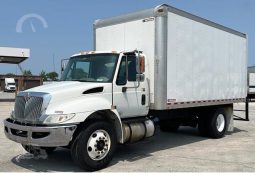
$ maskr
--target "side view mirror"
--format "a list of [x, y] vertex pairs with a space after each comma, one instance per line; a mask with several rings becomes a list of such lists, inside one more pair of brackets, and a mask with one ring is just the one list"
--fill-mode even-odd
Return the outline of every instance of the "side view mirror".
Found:
[[61, 62], [61, 73], [65, 70], [66, 66], [66, 64], [69, 59], [62, 59]]
[[61, 65], [61, 72], [63, 72], [66, 66], [65, 62], [64, 64], [63, 62]]
[[143, 74], [145, 71], [145, 57], [142, 55], [138, 55], [136, 61], [136, 70], [138, 74]]

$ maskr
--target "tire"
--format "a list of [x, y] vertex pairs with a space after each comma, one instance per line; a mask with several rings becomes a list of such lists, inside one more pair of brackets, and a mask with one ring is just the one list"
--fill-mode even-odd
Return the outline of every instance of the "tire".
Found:
[[214, 110], [210, 116], [209, 115], [208, 124], [208, 133], [209, 137], [215, 138], [217, 138], [215, 139], [224, 137], [226, 131], [227, 123], [226, 118], [226, 114], [223, 108], [219, 108], [215, 110]]
[[76, 150], [77, 152], [77, 143], [78, 139], [80, 139], [81, 132], [80, 135], [79, 133], [77, 137], [76, 137], [71, 145], [70, 151], [71, 153], [71, 157], [74, 163], [77, 164], [78, 162], [78, 156]]
[[113, 157], [116, 148], [117, 142], [117, 138], [115, 130], [113, 125], [110, 123], [102, 121], [98, 121], [100, 122], [92, 122], [87, 125], [80, 133], [75, 139], [71, 147], [71, 155], [74, 162], [81, 168], [87, 171], [95, 171], [104, 168], [109, 164]]
[[22, 147], [28, 152], [34, 155], [38, 155], [43, 151], [41, 150], [45, 151], [45, 153], [49, 155], [53, 153], [56, 148], [57, 147], [38, 147], [27, 145], [23, 145], [22, 143]]
[[174, 123], [170, 121], [161, 121], [160, 123], [160, 127], [161, 131], [168, 132], [175, 132], [179, 129], [180, 125], [180, 123], [178, 123], [174, 122]]

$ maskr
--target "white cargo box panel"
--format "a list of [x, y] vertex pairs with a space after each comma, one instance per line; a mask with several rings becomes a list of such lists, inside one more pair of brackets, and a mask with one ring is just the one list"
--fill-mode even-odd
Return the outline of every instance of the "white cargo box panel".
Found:
[[155, 8], [112, 18], [103, 20], [97, 20], [94, 25], [94, 47], [96, 51], [105, 50], [113, 50], [128, 51], [137, 49], [143, 51], [146, 55], [146, 63], [149, 67], [145, 75], [150, 82], [150, 95], [151, 109], [159, 110], [186, 107], [211, 105], [231, 103], [241, 101], [246, 97], [247, 91], [247, 35], [215, 23], [167, 5], [160, 5]]
[[21, 62], [30, 57], [30, 49], [20, 48], [1, 47], [0, 48], [0, 63], [10, 63], [17, 64]]
[[193, 20], [170, 12], [168, 14], [168, 24], [167, 77], [167, 96], [168, 102], [181, 102], [202, 101], [244, 98], [246, 97], [247, 68], [246, 63], [247, 58], [246, 51], [246, 38], [234, 34]]

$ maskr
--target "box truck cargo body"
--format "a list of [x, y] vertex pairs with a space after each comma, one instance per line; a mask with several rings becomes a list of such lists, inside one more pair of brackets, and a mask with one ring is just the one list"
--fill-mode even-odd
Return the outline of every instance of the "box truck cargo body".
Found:
[[142, 50], [145, 55], [148, 66], [148, 73], [150, 81], [150, 99], [151, 109], [159, 110], [186, 107], [231, 103], [244, 99], [247, 94], [247, 35], [185, 12], [169, 6], [160, 6], [162, 7], [103, 20], [96, 21], [94, 27], [95, 45], [95, 50], [121, 50], [125, 51], [132, 50]]
[[249, 73], [249, 91], [248, 92], [252, 94], [255, 94], [255, 73]]
[[22, 144], [25, 150], [35, 154], [39, 151], [51, 152], [57, 147], [65, 147], [70, 148], [72, 158], [76, 164], [88, 171], [93, 171], [106, 167], [112, 159], [117, 143], [132, 143], [154, 135], [158, 125], [162, 131], [176, 131], [181, 126], [189, 126], [197, 128], [202, 136], [214, 138], [220, 138], [224, 136], [225, 132], [233, 130], [233, 103], [245, 101], [247, 93], [247, 35], [204, 19], [167, 5], [161, 5], [154, 8], [108, 19], [94, 21], [94, 46], [95, 50], [91, 51], [80, 52], [72, 56], [66, 65], [62, 65], [63, 73], [59, 82], [30, 89], [19, 93], [16, 98], [14, 110], [9, 118], [4, 121], [5, 134], [9, 139]]

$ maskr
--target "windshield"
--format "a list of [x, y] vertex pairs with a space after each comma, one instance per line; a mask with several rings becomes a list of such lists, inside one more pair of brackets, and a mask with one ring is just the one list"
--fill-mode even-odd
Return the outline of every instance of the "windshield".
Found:
[[119, 54], [91, 54], [89, 55], [83, 55], [74, 57], [70, 59], [62, 75], [61, 80], [64, 81], [71, 81], [92, 82], [112, 82], [114, 71], [118, 58]]
[[8, 85], [15, 85], [15, 83], [8, 83]]

